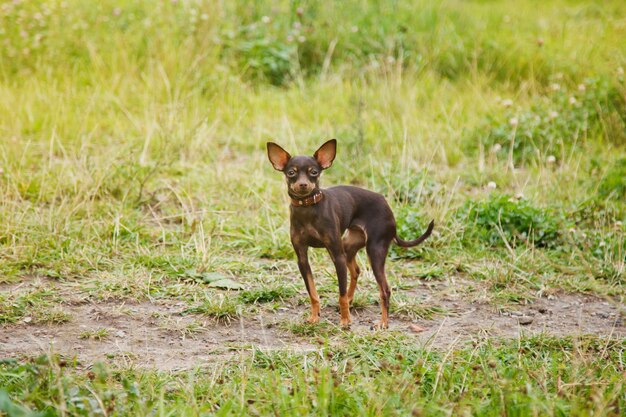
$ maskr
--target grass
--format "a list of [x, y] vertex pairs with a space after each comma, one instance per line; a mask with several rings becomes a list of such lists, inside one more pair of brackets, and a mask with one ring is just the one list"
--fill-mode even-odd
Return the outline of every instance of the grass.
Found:
[[[563, 291], [605, 297], [622, 306], [626, 300], [626, 210], [624, 170], [626, 156], [625, 5], [619, 1], [426, 2], [421, 0], [320, 2], [185, 2], [53, 0], [3, 3], [0, 10], [0, 333], [16, 326], [60, 326], [75, 319], [63, 307], [71, 301], [102, 303], [179, 303], [190, 321], [163, 321], [163, 327], [192, 338], [202, 333], [203, 326], [222, 326], [281, 308], [308, 302], [289, 241], [288, 202], [281, 177], [269, 166], [264, 149], [266, 140], [276, 141], [294, 154], [314, 151], [326, 138], [338, 137], [338, 156], [322, 185], [355, 184], [383, 193], [393, 207], [403, 239], [415, 238], [433, 218], [437, 227], [425, 245], [409, 250], [392, 249], [387, 269], [394, 292], [392, 321], [445, 317], [445, 309], [408, 297], [408, 288], [464, 280], [498, 311]], [[333, 320], [311, 327], [294, 318], [278, 324], [296, 341], [322, 340], [312, 352], [242, 350], [235, 358], [212, 368], [168, 374], [151, 370], [96, 365], [86, 373], [79, 364], [51, 356], [0, 363], [0, 415], [158, 415], [303, 414], [464, 415], [618, 415], [625, 412], [623, 342], [605, 339], [538, 336], [511, 341], [487, 341], [442, 351], [409, 343], [398, 333], [361, 335], [338, 331]], [[311, 258], [323, 308], [336, 305], [334, 268], [324, 251], [312, 251]], [[377, 309], [378, 294], [364, 256], [360, 257], [362, 273], [354, 305], [358, 310]], [[86, 331], [83, 337], [106, 343], [104, 328]]]
[[229, 323], [241, 315], [239, 304], [235, 302], [232, 298], [227, 295], [219, 294], [217, 295], [210, 295], [191, 307], [186, 309], [183, 313], [187, 314], [191, 313], [204, 315], [214, 319], [219, 322], [225, 323]]
[[296, 293], [294, 289], [290, 287], [286, 287], [267, 288], [262, 288], [250, 290], [245, 290], [240, 293], [239, 297], [241, 301], [247, 304], [266, 303], [277, 301], [283, 301], [295, 295]]
[[[61, 409], [69, 415], [134, 415], [154, 412], [184, 415], [216, 414], [289, 415], [315, 414], [336, 415], [352, 414], [369, 415], [447, 415], [451, 413], [467, 413], [473, 415], [529, 414], [584, 415], [591, 409], [602, 415], [619, 415], [626, 405], [623, 370], [615, 365], [626, 347], [623, 342], [592, 339], [558, 339], [542, 336], [499, 345], [484, 343], [471, 347], [442, 352], [413, 348], [401, 338], [386, 336], [359, 338], [348, 336], [344, 348], [322, 347], [310, 353], [286, 354], [258, 351], [248, 356], [225, 363], [214, 369], [196, 369], [179, 378], [148, 371], [135, 370], [120, 372], [97, 366], [86, 372], [54, 355], [40, 357], [29, 363], [6, 361], [0, 365], [1, 373], [0, 409], [13, 415], [36, 415], [28, 409], [35, 407], [48, 416]], [[14, 402], [6, 396], [6, 389], [32, 399], [29, 408]]]
[[421, 300], [411, 297], [396, 296], [392, 307], [389, 310], [394, 314], [406, 317], [411, 320], [422, 319], [431, 319], [438, 315], [445, 313], [444, 309], [438, 306], [425, 303]]
[[81, 339], [88, 339], [101, 340], [105, 339], [109, 337], [109, 329], [105, 328], [101, 328], [97, 329], [82, 331], [79, 337]]
[[0, 294], [0, 323], [15, 323], [21, 320], [25, 323], [42, 324], [48, 323], [55, 324], [67, 322], [71, 320], [71, 315], [55, 305], [61, 298], [53, 290], [45, 288], [33, 288], [25, 291], [17, 296], [13, 296], [9, 294]]

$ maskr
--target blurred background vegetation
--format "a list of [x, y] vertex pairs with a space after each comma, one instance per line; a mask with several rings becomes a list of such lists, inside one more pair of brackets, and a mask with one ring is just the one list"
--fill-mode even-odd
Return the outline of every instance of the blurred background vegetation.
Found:
[[[8, 1], [0, 5], [0, 199], [2, 271], [10, 277], [38, 271], [53, 275], [80, 274], [133, 266], [167, 275], [193, 264], [205, 269], [247, 270], [236, 259], [291, 258], [282, 181], [268, 166], [263, 150], [265, 141], [275, 140], [294, 152], [310, 152], [329, 136], [339, 138], [338, 162], [324, 179], [325, 183], [355, 183], [383, 193], [394, 203], [402, 234], [409, 238], [419, 233], [430, 217], [437, 218], [438, 236], [427, 248], [393, 255], [449, 263], [451, 269], [483, 259], [481, 248], [543, 247], [562, 264], [577, 264], [570, 287], [593, 285], [587, 280], [604, 276], [612, 285], [624, 282], [624, 169], [626, 134], [624, 3], [620, 2], [373, 1], [309, 2], [179, 1], [106, 1], [96, 2], [70, 1]], [[558, 276], [571, 269], [549, 267], [549, 273]]]

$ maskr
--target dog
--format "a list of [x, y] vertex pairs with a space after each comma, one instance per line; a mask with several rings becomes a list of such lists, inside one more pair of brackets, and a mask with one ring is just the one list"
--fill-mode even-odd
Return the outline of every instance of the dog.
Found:
[[[337, 139], [331, 139], [323, 144], [312, 156], [292, 156], [280, 146], [272, 142], [267, 143], [268, 157], [273, 167], [285, 175], [291, 200], [290, 221], [290, 238], [297, 257], [298, 267], [304, 280], [311, 304], [311, 315], [307, 322], [318, 323], [320, 315], [320, 301], [314, 282], [308, 258], [308, 248], [326, 248], [334, 264], [338, 278], [340, 321], [342, 327], [347, 328], [351, 322], [349, 307], [352, 303], [360, 271], [356, 258], [357, 252], [365, 247], [380, 293], [382, 316], [378, 328], [388, 328], [390, 296], [391, 292], [385, 273], [385, 261], [392, 242], [403, 248], [413, 247], [421, 243], [430, 236], [434, 227], [434, 221], [430, 222], [425, 233], [415, 240], [406, 241], [397, 236], [396, 223], [392, 210], [382, 195], [362, 188], [351, 186], [337, 186], [325, 189], [318, 187], [321, 172], [331, 167], [336, 155]], [[347, 281], [348, 271], [350, 275], [349, 288]]]

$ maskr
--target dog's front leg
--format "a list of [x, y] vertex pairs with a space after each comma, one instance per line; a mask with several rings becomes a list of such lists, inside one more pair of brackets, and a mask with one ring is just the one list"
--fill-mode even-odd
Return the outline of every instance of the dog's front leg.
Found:
[[292, 242], [298, 259], [298, 268], [305, 282], [305, 285], [311, 301], [311, 315], [307, 322], [311, 323], [315, 323], [319, 322], [320, 308], [320, 301], [313, 278], [308, 258], [308, 246], [296, 242]]
[[351, 321], [349, 307], [350, 302], [347, 293], [347, 258], [341, 241], [331, 244], [327, 249], [335, 266], [338, 279], [339, 291], [339, 298], [340, 322], [342, 327], [349, 327]]

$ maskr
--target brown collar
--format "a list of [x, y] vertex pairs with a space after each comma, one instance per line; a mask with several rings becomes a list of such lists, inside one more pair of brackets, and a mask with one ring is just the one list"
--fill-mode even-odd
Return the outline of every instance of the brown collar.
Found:
[[323, 195], [320, 189], [319, 191], [317, 192], [311, 196], [301, 199], [297, 199], [291, 198], [291, 202], [293, 206], [297, 206], [299, 207], [315, 205], [323, 199]]

